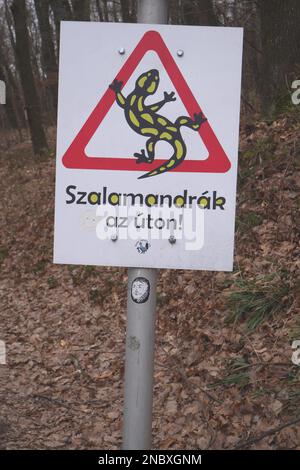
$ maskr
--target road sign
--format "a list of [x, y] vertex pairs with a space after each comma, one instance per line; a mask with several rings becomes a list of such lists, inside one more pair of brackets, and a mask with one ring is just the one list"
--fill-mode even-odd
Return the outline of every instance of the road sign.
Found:
[[[96, 158], [92, 159], [86, 155], [85, 148], [107, 114], [115, 101], [115, 94], [111, 88], [107, 88], [103, 96], [67, 150], [63, 158], [63, 164], [68, 168], [84, 169], [121, 170], [137, 171], [154, 169], [157, 164], [163, 164], [164, 160], [137, 166], [133, 158], [117, 158], [113, 159], [105, 157]], [[124, 86], [133, 74], [137, 66], [148, 51], [155, 51], [161, 61], [186, 109], [189, 116], [199, 115], [202, 111], [175, 61], [159, 33], [152, 30], [146, 32], [117, 75], [115, 80]], [[197, 130], [209, 153], [208, 159], [202, 160], [185, 160], [171, 171], [192, 172], [226, 172], [230, 167], [230, 162], [214, 133], [208, 121], [201, 126]]]
[[55, 244], [54, 261], [61, 263], [225, 270], [232, 270], [239, 117], [242, 44], [242, 30], [238, 28], [226, 28], [69, 22], [63, 23], [61, 33], [56, 188]]

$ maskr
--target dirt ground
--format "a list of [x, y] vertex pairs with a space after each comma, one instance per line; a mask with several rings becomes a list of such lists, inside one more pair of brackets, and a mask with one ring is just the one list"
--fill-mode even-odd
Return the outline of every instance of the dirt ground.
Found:
[[[157, 449], [300, 449], [300, 398], [299, 367], [292, 362], [292, 341], [300, 338], [299, 294], [299, 188], [300, 124], [292, 114], [269, 123], [261, 122], [243, 129], [241, 137], [235, 263], [234, 273], [222, 273], [160, 270], [158, 286], [158, 311], [155, 371], [153, 434], [153, 447]], [[121, 445], [126, 295], [127, 274], [125, 269], [100, 267], [53, 265], [52, 260], [54, 205], [54, 151], [41, 163], [32, 157], [30, 141], [1, 150], [0, 223], [0, 340], [5, 341], [7, 350], [7, 365], [0, 365], [0, 447], [4, 449], [118, 449]]]

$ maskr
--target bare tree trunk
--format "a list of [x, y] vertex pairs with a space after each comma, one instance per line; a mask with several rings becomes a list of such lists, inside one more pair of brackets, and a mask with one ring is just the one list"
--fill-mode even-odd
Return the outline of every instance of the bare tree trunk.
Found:
[[136, 7], [137, 5], [136, 0], [129, 0], [130, 7], [129, 8], [129, 20], [132, 22], [136, 22], [137, 20], [137, 14]]
[[16, 40], [16, 50], [17, 64], [20, 74], [21, 81], [26, 107], [33, 149], [35, 154], [42, 154], [48, 146], [43, 126], [38, 94], [35, 86], [32, 68], [30, 58], [29, 39], [26, 20], [26, 11], [25, 0], [13, 0], [11, 9], [14, 20]]
[[102, 0], [103, 6], [103, 11], [104, 21], [107, 22], [109, 21], [108, 10], [107, 0]]
[[72, 11], [69, 3], [68, 0], [50, 0], [50, 5], [53, 12], [56, 34], [56, 39], [57, 51], [59, 51], [60, 35], [60, 21], [65, 20], [72, 20], [73, 18]]
[[13, 28], [12, 21], [10, 13], [8, 4], [8, 0], [5, 0], [5, 16], [9, 33], [10, 41], [15, 54], [15, 46], [16, 48], [15, 42]]
[[96, 0], [96, 4], [99, 18], [100, 22], [103, 22], [104, 20], [103, 14], [100, 2], [100, 0]]
[[170, 24], [173, 24], [180, 25], [183, 23], [182, 18], [182, 7], [181, 9], [182, 0], [171, 0], [169, 4], [169, 18]]
[[260, 85], [263, 109], [264, 114], [268, 114], [275, 110], [276, 106], [276, 100], [285, 93], [288, 99], [287, 89], [289, 82], [291, 82], [296, 71], [296, 64], [300, 62], [300, 4], [299, 0], [261, 0], [259, 4], [261, 17], [262, 43], [263, 58], [262, 59], [262, 79]]
[[116, 22], [118, 21], [118, 14], [115, 1], [112, 4], [112, 11], [113, 17], [113, 21]]
[[182, 7], [183, 11], [184, 23], [190, 25], [200, 25], [213, 26], [218, 24], [216, 16], [213, 7], [212, 0], [186, 0], [182, 2]]
[[73, 9], [74, 13], [74, 19], [80, 21], [90, 21], [90, 0], [72, 0]]
[[120, 0], [121, 4], [121, 6], [122, 18], [123, 22], [130, 22], [129, 2], [128, 0]]
[[252, 116], [254, 109], [259, 110], [260, 106], [258, 84], [260, 80], [261, 64], [261, 59], [262, 55], [261, 46], [260, 18], [257, 5], [255, 1], [251, 2], [245, 2], [245, 4], [236, 4], [236, 7], [234, 11], [234, 17], [233, 26], [240, 26], [245, 24], [244, 39], [243, 73], [242, 76], [242, 101], [243, 109], [249, 118], [250, 112]]
[[52, 100], [52, 106], [55, 111], [57, 107], [57, 65], [54, 46], [52, 38], [52, 32], [49, 20], [49, 0], [34, 0], [38, 21], [41, 38], [41, 52], [42, 64], [44, 72], [46, 76], [46, 87], [50, 92]]

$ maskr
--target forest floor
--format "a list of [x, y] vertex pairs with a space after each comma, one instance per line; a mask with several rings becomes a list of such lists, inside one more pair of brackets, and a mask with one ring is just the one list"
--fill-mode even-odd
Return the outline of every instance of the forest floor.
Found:
[[[260, 121], [243, 129], [241, 134], [236, 235], [235, 265], [233, 273], [160, 270], [158, 286], [158, 311], [154, 390], [153, 447], [157, 449], [300, 449], [300, 367], [292, 363], [292, 341], [300, 338], [299, 232], [300, 142], [300, 123], [292, 112], [269, 123]], [[0, 365], [0, 447], [6, 449], [119, 449], [121, 444], [126, 294], [127, 273], [125, 269], [101, 267], [54, 265], [52, 259], [54, 206], [54, 151], [42, 162], [35, 161], [28, 141], [1, 152], [0, 272], [0, 339], [5, 341], [7, 349], [7, 365]]]

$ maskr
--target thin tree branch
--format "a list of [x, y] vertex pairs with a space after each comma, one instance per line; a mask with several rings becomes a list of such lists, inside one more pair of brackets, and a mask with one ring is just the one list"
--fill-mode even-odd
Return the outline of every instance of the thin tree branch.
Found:
[[273, 428], [270, 429], [262, 433], [258, 436], [248, 439], [245, 441], [239, 441], [237, 445], [233, 448], [236, 449], [240, 449], [251, 446], [252, 444], [256, 443], [269, 436], [275, 434], [279, 432], [285, 428], [299, 423], [300, 422], [300, 418], [298, 415], [298, 417], [283, 424], [277, 427]]

